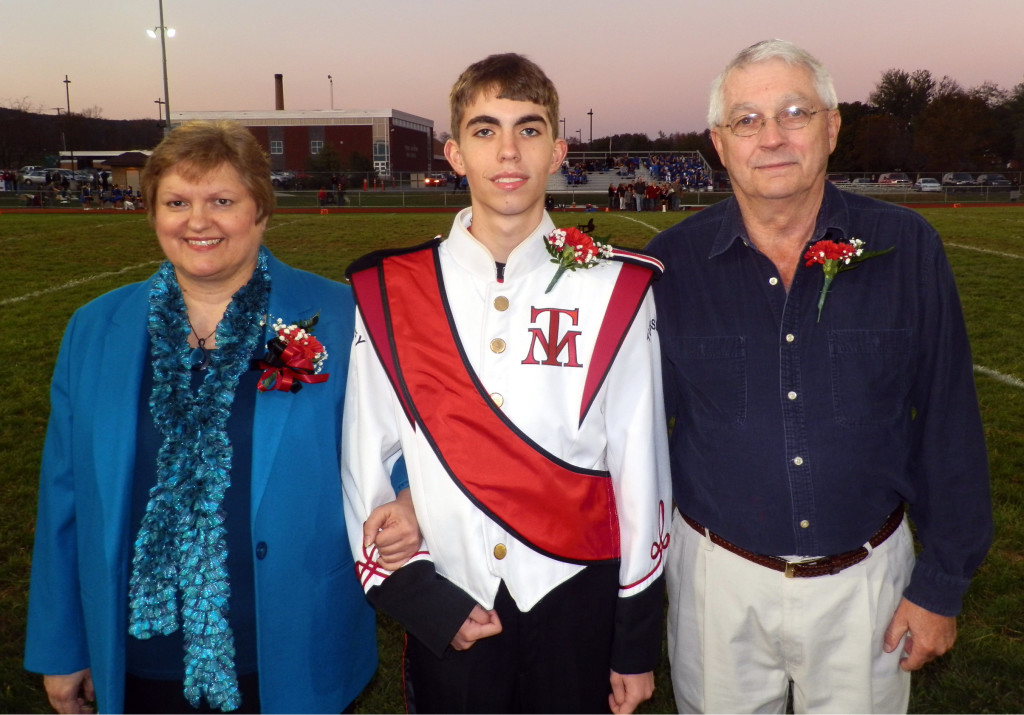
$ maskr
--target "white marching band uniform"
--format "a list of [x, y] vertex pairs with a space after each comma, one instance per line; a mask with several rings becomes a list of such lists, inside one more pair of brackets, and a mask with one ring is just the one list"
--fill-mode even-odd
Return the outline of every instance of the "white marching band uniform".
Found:
[[[547, 213], [538, 228], [510, 254], [502, 280], [496, 279], [496, 265], [489, 251], [470, 234], [471, 209], [457, 215], [449, 237], [435, 249], [451, 316], [467, 365], [502, 416], [543, 450], [578, 469], [606, 471], [610, 475], [618, 524], [620, 558], [620, 604], [649, 587], [662, 573], [671, 507], [671, 498], [659, 346], [653, 297], [647, 289], [600, 387], [581, 420], [586, 378], [611, 294], [624, 262], [603, 259], [593, 268], [565, 272], [549, 293], [544, 292], [556, 271], [543, 239], [555, 227]], [[361, 526], [374, 508], [395, 498], [389, 471], [400, 455], [404, 457], [424, 546], [409, 564], [430, 560], [435, 570], [486, 610], [491, 608], [502, 580], [521, 611], [528, 611], [548, 593], [586, 567], [533, 549], [480, 507], [450, 475], [418, 423], [411, 421], [368, 334], [361, 305], [357, 315], [346, 398], [342, 449], [346, 515], [351, 543], [365, 591], [381, 585], [391, 574], [374, 564], [374, 548], [364, 548]], [[576, 530], [580, 505], [564, 504], [563, 527]], [[641, 255], [617, 250], [635, 263], [646, 261], [657, 276], [661, 265]]]

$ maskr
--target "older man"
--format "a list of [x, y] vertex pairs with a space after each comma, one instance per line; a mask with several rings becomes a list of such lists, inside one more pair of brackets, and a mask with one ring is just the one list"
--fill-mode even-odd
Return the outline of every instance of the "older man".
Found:
[[[952, 648], [963, 595], [992, 538], [986, 455], [966, 332], [952, 274], [937, 233], [920, 216], [906, 209], [837, 190], [824, 180], [841, 122], [831, 76], [811, 55], [788, 43], [775, 40], [757, 44], [739, 53], [712, 85], [709, 119], [714, 144], [732, 180], [735, 196], [662, 233], [648, 247], [667, 267], [656, 289], [667, 407], [675, 422], [671, 442], [675, 512], [669, 556], [669, 644], [676, 703], [682, 712], [781, 712], [790, 689], [796, 711], [894, 712], [907, 710], [910, 672]], [[916, 559], [905, 510], [907, 506], [922, 548]]]

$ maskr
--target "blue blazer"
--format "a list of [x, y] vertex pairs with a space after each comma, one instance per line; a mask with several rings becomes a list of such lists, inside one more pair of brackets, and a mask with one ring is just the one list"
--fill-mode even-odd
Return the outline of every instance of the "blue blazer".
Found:
[[[306, 385], [299, 393], [270, 392], [257, 395], [253, 429], [251, 515], [261, 704], [264, 712], [337, 713], [351, 702], [367, 683], [377, 665], [375, 619], [356, 577], [346, 532], [340, 472], [341, 424], [349, 352], [353, 335], [354, 305], [349, 287], [287, 266], [269, 256], [271, 283], [269, 315], [292, 323], [321, 311], [315, 334], [328, 351], [328, 382]], [[128, 532], [141, 373], [148, 356], [147, 311], [151, 279], [107, 293], [74, 313], [65, 334], [51, 386], [51, 410], [44, 450], [30, 589], [25, 668], [44, 674], [66, 674], [90, 667], [100, 709], [106, 712], [123, 711], [128, 581], [134, 536]]]

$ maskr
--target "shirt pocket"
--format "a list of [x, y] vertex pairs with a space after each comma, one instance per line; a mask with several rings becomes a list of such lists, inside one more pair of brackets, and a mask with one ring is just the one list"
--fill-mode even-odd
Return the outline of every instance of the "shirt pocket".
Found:
[[910, 373], [912, 350], [912, 332], [909, 328], [888, 330], [835, 330], [829, 332], [829, 345], [832, 389], [836, 423], [852, 427], [887, 425], [899, 420], [904, 411], [910, 386]]
[[746, 347], [742, 336], [678, 337], [669, 341], [675, 346], [671, 352], [678, 356], [678, 366], [681, 378], [686, 384], [685, 394], [682, 398], [695, 420], [706, 420], [720, 424], [739, 425], [745, 423], [747, 407]]

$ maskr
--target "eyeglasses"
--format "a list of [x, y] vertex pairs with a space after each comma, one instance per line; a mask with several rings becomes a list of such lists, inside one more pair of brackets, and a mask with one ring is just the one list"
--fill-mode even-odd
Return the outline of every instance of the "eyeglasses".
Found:
[[740, 137], [750, 137], [759, 133], [768, 119], [774, 119], [783, 130], [796, 130], [804, 128], [809, 124], [814, 115], [828, 110], [821, 110], [811, 111], [799, 106], [790, 106], [780, 111], [776, 116], [768, 117], [758, 113], [752, 113], [738, 116], [730, 119], [728, 123], [720, 126], [729, 128], [734, 135]]

